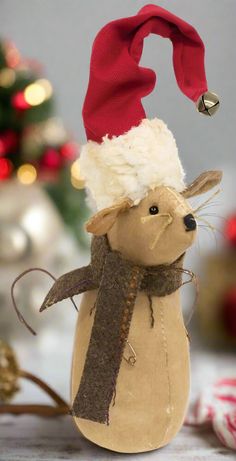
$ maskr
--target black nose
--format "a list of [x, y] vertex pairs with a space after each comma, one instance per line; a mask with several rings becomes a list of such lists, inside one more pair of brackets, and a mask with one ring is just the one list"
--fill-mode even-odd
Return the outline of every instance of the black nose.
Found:
[[183, 218], [186, 229], [186, 231], [191, 231], [195, 230], [197, 226], [196, 221], [193, 215], [191, 214], [186, 215], [184, 218]]

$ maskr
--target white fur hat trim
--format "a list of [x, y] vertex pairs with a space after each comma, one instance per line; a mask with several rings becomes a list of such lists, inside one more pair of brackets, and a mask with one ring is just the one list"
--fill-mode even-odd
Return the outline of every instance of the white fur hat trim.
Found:
[[161, 185], [168, 186], [180, 192], [184, 190], [185, 186], [184, 181], [184, 172], [178, 155], [178, 151], [174, 137], [163, 121], [156, 118], [151, 120], [143, 119], [139, 126], [131, 128], [126, 134], [109, 139], [108, 136], [104, 136], [101, 144], [91, 141], [82, 147], [80, 159], [80, 163], [81, 173], [85, 180], [85, 184], [89, 194], [90, 199], [95, 202], [98, 210], [111, 206], [123, 198], [130, 198], [136, 205], [147, 195], [148, 191], [153, 189]]

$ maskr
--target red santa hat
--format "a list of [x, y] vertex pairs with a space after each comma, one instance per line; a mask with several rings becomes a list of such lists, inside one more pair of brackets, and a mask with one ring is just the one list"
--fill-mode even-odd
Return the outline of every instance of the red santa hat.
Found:
[[174, 137], [164, 122], [156, 118], [149, 120], [146, 116], [141, 100], [153, 90], [156, 80], [155, 71], [139, 66], [142, 53], [144, 38], [152, 33], [171, 39], [173, 47], [173, 65], [178, 86], [187, 97], [198, 104], [199, 110], [209, 115], [213, 114], [219, 103], [215, 95], [208, 92], [204, 63], [204, 45], [196, 30], [177, 16], [156, 5], [146, 5], [134, 16], [113, 21], [106, 25], [98, 34], [94, 42], [92, 51], [89, 83], [83, 109], [83, 116], [88, 142], [82, 147], [80, 161], [81, 172], [90, 195], [99, 210], [111, 206], [123, 198], [130, 198], [136, 205], [152, 189], [160, 185], [170, 186], [180, 192], [184, 190], [184, 172], [178, 155], [178, 151]]

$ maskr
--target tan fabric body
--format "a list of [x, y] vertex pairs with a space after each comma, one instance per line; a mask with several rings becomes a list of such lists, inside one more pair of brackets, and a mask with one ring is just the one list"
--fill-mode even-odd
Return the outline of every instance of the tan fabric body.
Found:
[[[153, 298], [153, 305], [155, 320], [154, 328], [150, 329], [150, 312], [147, 296], [143, 293], [139, 293], [136, 302], [130, 329], [129, 340], [134, 348], [137, 355], [137, 362], [133, 368], [123, 360], [117, 381], [115, 405], [110, 407], [110, 426], [103, 425], [78, 418], [74, 418], [79, 429], [86, 438], [103, 447], [119, 452], [132, 453], [152, 450], [167, 444], [179, 430], [183, 422], [189, 393], [189, 347], [182, 316], [178, 291], [163, 298]], [[96, 290], [85, 294], [82, 301], [76, 331], [72, 373], [72, 403], [78, 389], [84, 364], [94, 318], [89, 313], [96, 297]], [[127, 347], [126, 355], [130, 354]]]
[[[162, 297], [152, 297], [155, 320], [154, 328], [150, 328], [150, 310], [147, 295], [140, 291], [135, 304], [128, 339], [137, 353], [137, 362], [133, 367], [122, 361], [117, 381], [115, 406], [110, 406], [110, 426], [100, 424], [75, 417], [76, 424], [85, 437], [101, 446], [118, 452], [135, 453], [153, 450], [167, 444], [179, 430], [183, 422], [188, 398], [189, 386], [189, 346], [182, 317], [179, 290], [168, 296]], [[184, 198], [171, 189], [160, 187], [148, 194], [139, 205], [117, 215], [114, 223], [107, 233], [111, 248], [120, 251], [125, 258], [139, 264], [145, 265], [170, 264], [178, 258], [194, 242], [195, 232], [185, 232], [183, 217], [192, 210]], [[93, 320], [89, 313], [95, 301], [97, 291], [84, 294], [80, 310], [76, 332], [72, 373], [72, 403], [79, 386], [89, 342]], [[156, 216], [150, 216], [149, 207], [154, 204], [158, 204], [159, 212]], [[104, 223], [103, 216], [100, 223]], [[153, 245], [157, 237], [157, 243]]]
[[[133, 368], [123, 360], [117, 380], [115, 405], [110, 407], [110, 425], [108, 426], [74, 417], [78, 427], [85, 437], [101, 446], [118, 452], [135, 453], [153, 450], [167, 444], [181, 428], [186, 410], [189, 391], [189, 345], [182, 317], [179, 289], [166, 297], [152, 297], [155, 321], [154, 328], [150, 328], [150, 312], [148, 299], [144, 292], [139, 292], [135, 305], [128, 338], [137, 355], [137, 361]], [[136, 206], [129, 208], [127, 202], [116, 207], [104, 210], [90, 220], [87, 229], [97, 235], [107, 234], [111, 248], [118, 251], [126, 258], [137, 264], [146, 265], [171, 264], [192, 245], [196, 237], [196, 230], [187, 233], [183, 218], [193, 211], [183, 196], [169, 187], [160, 186], [153, 190]], [[72, 403], [78, 389], [89, 343], [93, 319], [89, 314], [96, 298], [96, 291], [86, 292], [83, 297], [76, 330], [72, 371]], [[194, 181], [188, 190], [188, 197], [205, 192], [220, 182], [221, 176], [220, 172], [207, 172]], [[159, 213], [151, 217], [149, 210], [152, 205], [158, 205]]]

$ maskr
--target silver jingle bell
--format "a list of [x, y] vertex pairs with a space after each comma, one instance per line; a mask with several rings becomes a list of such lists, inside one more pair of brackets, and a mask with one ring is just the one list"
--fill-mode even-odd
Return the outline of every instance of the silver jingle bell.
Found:
[[218, 96], [215, 93], [208, 91], [207, 92], [202, 95], [201, 95], [196, 104], [197, 110], [201, 113], [207, 116], [212, 116], [216, 113], [218, 109], [220, 104]]

